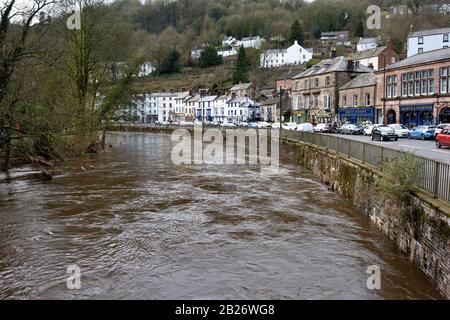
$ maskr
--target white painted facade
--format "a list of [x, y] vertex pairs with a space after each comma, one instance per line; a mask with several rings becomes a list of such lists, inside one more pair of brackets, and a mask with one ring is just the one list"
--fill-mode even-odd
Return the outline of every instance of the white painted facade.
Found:
[[138, 77], [142, 77], [147, 76], [156, 71], [156, 68], [152, 66], [153, 65], [149, 62], [144, 62], [140, 67], [138, 74]]
[[410, 57], [414, 55], [422, 53], [441, 49], [450, 47], [450, 28], [444, 28], [442, 29], [438, 29], [422, 31], [410, 33], [408, 37], [408, 41], [407, 45], [408, 49], [407, 56]]
[[308, 50], [299, 45], [296, 40], [293, 45], [286, 49], [279, 49], [267, 50], [261, 54], [261, 58], [260, 65], [263, 68], [273, 68], [288, 65], [300, 65], [307, 62], [312, 59], [313, 55], [312, 50]]
[[237, 50], [233, 47], [232, 48], [226, 49], [222, 49], [218, 50], [218, 55], [223, 57], [224, 58], [232, 56], [238, 55], [238, 54]]
[[245, 48], [251, 48], [260, 49], [262, 44], [262, 40], [261, 37], [257, 36], [253, 37], [248, 37], [241, 39], [240, 44], [242, 46]]
[[360, 39], [357, 45], [357, 51], [359, 52], [363, 51], [377, 48], [379, 44], [379, 39], [377, 38], [360, 38]]

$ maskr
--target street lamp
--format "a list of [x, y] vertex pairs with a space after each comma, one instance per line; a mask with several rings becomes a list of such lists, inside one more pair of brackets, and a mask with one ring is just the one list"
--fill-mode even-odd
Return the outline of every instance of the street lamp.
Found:
[[382, 118], [383, 124], [387, 124], [386, 113], [386, 66], [387, 68], [386, 53], [384, 52], [382, 53], [384, 65], [383, 72], [383, 105], [382, 114], [383, 120]]

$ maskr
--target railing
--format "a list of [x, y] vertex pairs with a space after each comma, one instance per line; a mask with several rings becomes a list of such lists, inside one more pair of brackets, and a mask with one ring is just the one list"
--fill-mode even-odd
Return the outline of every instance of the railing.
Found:
[[[337, 136], [317, 134], [284, 130], [282, 134], [284, 138], [306, 142], [315, 145], [334, 151], [349, 158], [354, 159], [375, 167], [381, 170], [384, 163], [394, 160], [403, 154], [403, 152], [368, 143], [353, 140]], [[422, 172], [417, 176], [421, 176], [421, 181], [417, 181], [417, 185], [421, 188], [431, 193], [436, 197], [450, 202], [450, 165], [422, 157], [417, 156], [422, 162]]]

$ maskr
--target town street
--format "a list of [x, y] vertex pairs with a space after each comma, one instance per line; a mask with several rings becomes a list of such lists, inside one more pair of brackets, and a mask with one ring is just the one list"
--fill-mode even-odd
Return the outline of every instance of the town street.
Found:
[[[363, 142], [369, 143], [401, 151], [410, 152], [422, 157], [438, 161], [444, 163], [450, 164], [450, 148], [446, 148], [438, 149], [435, 145], [435, 141], [426, 140], [426, 141], [419, 140], [399, 139], [397, 142], [393, 141], [388, 142], [372, 141], [370, 136], [354, 135], [337, 135], [340, 137]], [[333, 136], [337, 136], [334, 133]]]

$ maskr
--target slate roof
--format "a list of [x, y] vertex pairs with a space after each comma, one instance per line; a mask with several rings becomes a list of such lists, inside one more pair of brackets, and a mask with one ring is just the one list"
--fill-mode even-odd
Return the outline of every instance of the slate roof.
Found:
[[277, 80], [284, 80], [291, 79], [296, 76], [300, 74], [302, 72], [300, 71], [292, 71], [285, 73], [278, 78]]
[[[303, 72], [292, 78], [295, 79], [299, 79], [305, 77], [323, 74], [334, 72], [343, 72], [348, 71], [348, 59], [343, 56], [331, 59], [324, 60]], [[353, 67], [352, 72], [358, 73], [373, 72], [373, 70], [361, 64]]]
[[237, 84], [233, 86], [230, 90], [231, 91], [247, 90], [248, 89], [252, 86], [252, 83], [244, 83], [242, 84]]
[[356, 60], [360, 60], [378, 56], [379, 55], [387, 48], [386, 46], [383, 46], [372, 49], [366, 50], [353, 53], [353, 59]]
[[410, 66], [420, 64], [428, 63], [442, 60], [446, 60], [450, 59], [450, 48], [435, 50], [419, 54], [417, 54], [406, 59], [402, 60], [387, 67], [386, 70], [391, 70]]
[[371, 44], [373, 43], [378, 44], [380, 42], [380, 38], [361, 38], [358, 43], [358, 45]]
[[450, 27], [446, 28], [443, 28], [426, 30], [418, 31], [409, 33], [408, 38], [413, 37], [427, 36], [430, 35], [443, 34], [447, 33], [448, 35], [450, 32]]
[[376, 78], [374, 73], [365, 73], [358, 76], [340, 88], [340, 90], [350, 89], [357, 88], [372, 86], [376, 85]]

